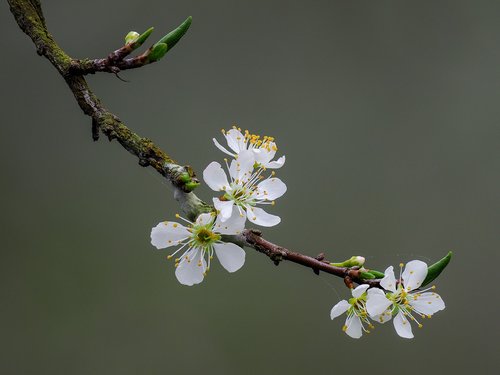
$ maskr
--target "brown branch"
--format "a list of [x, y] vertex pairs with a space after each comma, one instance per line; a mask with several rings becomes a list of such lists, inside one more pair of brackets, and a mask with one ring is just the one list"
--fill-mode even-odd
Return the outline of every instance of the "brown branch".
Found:
[[245, 244], [266, 255], [277, 265], [283, 260], [287, 260], [294, 263], [310, 268], [317, 274], [321, 271], [343, 278], [346, 282], [346, 284], [354, 282], [360, 284], [367, 284], [374, 287], [380, 287], [380, 280], [376, 279], [366, 280], [361, 278], [359, 267], [338, 267], [331, 265], [329, 261], [324, 260], [324, 254], [321, 254], [317, 257], [312, 257], [296, 252], [275, 244], [263, 238], [260, 231], [249, 229], [245, 229], [241, 235], [241, 239]]
[[124, 58], [128, 55], [133, 52], [134, 48], [131, 44], [126, 44], [126, 45], [111, 53], [107, 58], [93, 59], [72, 60], [69, 71], [72, 75], [82, 75], [93, 74], [97, 72], [107, 72], [116, 74], [123, 70], [139, 68], [157, 61], [158, 60], [152, 60], [148, 58], [152, 50], [152, 47], [142, 54], [138, 56], [129, 58]]
[[[75, 60], [69, 57], [57, 44], [47, 30], [39, 0], [8, 0], [12, 13], [21, 29], [31, 38], [37, 49], [37, 53], [47, 58], [63, 77], [83, 112], [92, 119], [92, 136], [94, 140], [99, 140], [99, 133], [103, 133], [110, 141], [115, 139], [128, 151], [138, 157], [141, 167], [151, 166], [159, 173], [171, 181], [174, 187], [174, 196], [179, 202], [186, 215], [193, 221], [200, 213], [214, 210], [200, 199], [191, 191], [199, 184], [190, 166], [180, 166], [149, 139], [141, 137], [129, 129], [120, 119], [105, 108], [91, 90], [82, 75], [99, 71], [115, 73], [120, 70], [138, 67], [145, 65], [146, 57], [151, 48], [144, 54], [135, 58], [123, 59], [135, 49], [129, 44], [115, 51], [105, 59], [91, 60]], [[264, 239], [259, 231], [246, 229], [240, 236], [232, 237], [230, 240], [241, 245], [251, 247], [258, 251], [267, 255], [277, 266], [283, 259], [310, 268], [317, 274], [321, 271], [343, 278], [348, 286], [352, 288], [352, 282], [368, 284], [372, 286], [379, 286], [379, 281], [361, 279], [359, 267], [334, 267], [322, 255], [315, 258], [292, 251]], [[181, 26], [165, 37], [172, 48], [192, 22], [189, 17]]]

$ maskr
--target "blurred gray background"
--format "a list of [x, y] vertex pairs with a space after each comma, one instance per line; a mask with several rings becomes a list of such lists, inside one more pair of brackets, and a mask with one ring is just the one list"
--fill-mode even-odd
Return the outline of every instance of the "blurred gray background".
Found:
[[[343, 318], [331, 322], [328, 312], [339, 299], [350, 296], [340, 279], [286, 263], [276, 267], [264, 256], [248, 249], [245, 267], [231, 275], [218, 266], [200, 286], [182, 287], [175, 279], [173, 265], [148, 243], [151, 227], [179, 212], [170, 188], [154, 171], [138, 166], [137, 160], [114, 142], [91, 140], [90, 119], [84, 116], [62, 79], [46, 60], [37, 56], [32, 43], [17, 27], [5, 1], [1, 5], [1, 142], [0, 374], [282, 374], [383, 373], [428, 374], [481, 372], [493, 375], [499, 349], [497, 270], [500, 215], [500, 1], [44, 1], [48, 29], [67, 53], [76, 58], [103, 57], [121, 45], [128, 30], [142, 31], [153, 25], [157, 39], [192, 14], [193, 26], [180, 44], [159, 63], [121, 74], [127, 84], [106, 73], [88, 77], [88, 82], [103, 102], [135, 131], [150, 138], [181, 163], [190, 163], [199, 174], [210, 161], [223, 158], [210, 139], [235, 123], [254, 132], [275, 136], [288, 162], [278, 173], [289, 187], [272, 212], [282, 215], [282, 225], [264, 230], [268, 239], [313, 256], [324, 250], [329, 259], [340, 261], [353, 255], [366, 255], [368, 266], [380, 269], [417, 258], [432, 263], [453, 249], [455, 258], [436, 284], [448, 307], [426, 323], [411, 342], [397, 337], [391, 323], [356, 341], [342, 333]], [[213, 192], [201, 185], [197, 193], [208, 201]]]

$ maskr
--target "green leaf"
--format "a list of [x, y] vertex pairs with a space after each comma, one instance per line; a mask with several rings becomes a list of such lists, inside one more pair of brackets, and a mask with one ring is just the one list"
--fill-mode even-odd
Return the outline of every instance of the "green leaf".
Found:
[[450, 251], [446, 256], [437, 262], [432, 265], [428, 267], [428, 273], [421, 286], [422, 287], [428, 284], [438, 277], [440, 274], [448, 264], [450, 261], [452, 256], [452, 252]]
[[163, 43], [168, 45], [168, 50], [172, 49], [188, 30], [192, 22], [192, 18], [190, 15], [183, 23], [162, 38], [160, 39], [158, 43]]
[[198, 186], [201, 184], [199, 182], [192, 181], [185, 183], [185, 185], [184, 185], [187, 191], [191, 192], [192, 191]]
[[167, 44], [163, 43], [156, 43], [152, 48], [147, 57], [149, 62], [154, 62], [160, 60], [167, 52], [168, 48]]
[[385, 274], [381, 272], [376, 270], [371, 269], [368, 271], [376, 277], [374, 278], [382, 278], [386, 275]]
[[370, 272], [360, 272], [360, 278], [365, 279], [372, 279], [376, 278], [375, 275], [374, 275]]
[[146, 30], [143, 34], [139, 35], [135, 41], [131, 44], [132, 49], [134, 50], [140, 47], [152, 33], [154, 29], [154, 27], [150, 27], [150, 28]]

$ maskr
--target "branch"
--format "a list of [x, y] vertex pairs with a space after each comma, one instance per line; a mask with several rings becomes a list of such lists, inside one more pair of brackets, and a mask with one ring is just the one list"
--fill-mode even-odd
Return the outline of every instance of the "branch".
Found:
[[[198, 198], [192, 191], [199, 183], [192, 169], [188, 166], [180, 166], [149, 139], [140, 136], [130, 130], [120, 119], [105, 108], [91, 90], [82, 75], [99, 71], [115, 73], [121, 70], [141, 67], [157, 60], [150, 56], [158, 45], [168, 45], [160, 49], [163, 54], [174, 46], [187, 30], [191, 22], [190, 17], [176, 29], [164, 37], [139, 57], [125, 59], [129, 54], [141, 45], [152, 32], [152, 28], [109, 55], [106, 59], [86, 60], [74, 60], [61, 49], [47, 30], [39, 0], [8, 0], [12, 13], [20, 27], [32, 40], [36, 47], [38, 54], [46, 57], [64, 78], [82, 111], [92, 119], [92, 136], [95, 142], [99, 139], [99, 134], [103, 133], [110, 141], [115, 139], [128, 151], [138, 157], [140, 166], [150, 166], [171, 182], [174, 188], [174, 198], [181, 204], [181, 208], [188, 218], [194, 220], [201, 212], [211, 212], [213, 208]], [[240, 245], [250, 247], [268, 256], [277, 266], [283, 259], [310, 268], [317, 274], [321, 271], [343, 278], [348, 287], [352, 287], [352, 282], [379, 286], [379, 279], [362, 279], [360, 267], [335, 267], [325, 260], [322, 254], [315, 258], [292, 251], [264, 239], [259, 231], [246, 229], [240, 236], [232, 236], [229, 240]]]

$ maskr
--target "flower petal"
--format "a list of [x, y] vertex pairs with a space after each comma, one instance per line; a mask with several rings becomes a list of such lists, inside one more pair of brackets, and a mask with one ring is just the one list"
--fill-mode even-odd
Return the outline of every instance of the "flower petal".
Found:
[[212, 223], [214, 219], [214, 215], [211, 213], [201, 213], [196, 220], [196, 225], [199, 225], [204, 226], [209, 224]]
[[280, 168], [284, 165], [285, 161], [285, 156], [281, 156], [277, 161], [273, 161], [266, 164], [265, 167], [271, 169], [276, 169]]
[[217, 217], [218, 216], [222, 222], [224, 222], [232, 216], [233, 211], [237, 211], [238, 210], [233, 210], [234, 202], [232, 201], [221, 201], [221, 200], [217, 198], [213, 198], [213, 200], [214, 206], [218, 213]]
[[268, 227], [275, 226], [281, 222], [281, 218], [278, 216], [266, 213], [264, 210], [257, 207], [251, 207], [247, 209], [247, 215], [249, 220], [253, 223], [261, 226]]
[[157, 249], [161, 249], [177, 245], [191, 235], [187, 228], [180, 224], [175, 222], [162, 222], [153, 228], [152, 227], [151, 236], [151, 244], [157, 248]]
[[372, 317], [376, 316], [381, 314], [388, 309], [388, 308], [392, 303], [386, 296], [386, 294], [381, 289], [375, 288], [370, 288], [367, 293], [367, 299], [366, 306], [368, 314]]
[[255, 162], [254, 154], [250, 151], [246, 150], [239, 153], [237, 159], [232, 161], [229, 170], [232, 178], [234, 179], [236, 183], [240, 185], [244, 182], [248, 181], [252, 177], [253, 169]]
[[382, 324], [392, 319], [392, 314], [391, 309], [389, 309], [379, 315], [373, 316], [372, 319], [377, 322]]
[[235, 155], [235, 154], [230, 152], [224, 147], [214, 138], [213, 137], [213, 141], [216, 147], [223, 152], [230, 156], [234, 157]]
[[427, 293], [422, 293], [408, 294], [407, 297], [409, 304], [418, 312], [422, 314], [428, 315], [432, 315], [438, 311], [445, 309], [445, 303], [437, 293], [431, 292], [425, 292]]
[[254, 153], [256, 162], [264, 166], [270, 162], [276, 153], [276, 148], [274, 143], [270, 144], [270, 145], [269, 149], [265, 148], [253, 148], [252, 150]]
[[246, 212], [242, 210], [242, 214], [240, 214], [238, 209], [232, 209], [232, 213], [231, 216], [223, 221], [222, 216], [218, 215], [214, 224], [213, 230], [218, 233], [232, 235], [239, 234], [243, 231], [246, 220]]
[[389, 266], [385, 271], [384, 274], [386, 275], [382, 279], [380, 283], [381, 286], [386, 290], [393, 291], [391, 292], [396, 292], [396, 281], [393, 269], [393, 266]]
[[229, 147], [236, 153], [238, 154], [242, 151], [247, 149], [246, 148], [245, 139], [242, 133], [238, 130], [233, 128], [226, 132], [225, 136]]
[[335, 304], [331, 310], [330, 315], [330, 316], [332, 320], [337, 317], [344, 313], [348, 310], [351, 305], [345, 300], [341, 300], [336, 305]]
[[214, 161], [207, 166], [203, 172], [203, 178], [205, 182], [212, 190], [217, 191], [222, 191], [228, 189], [229, 185], [226, 174], [219, 163]]
[[218, 259], [222, 266], [229, 272], [234, 272], [240, 269], [244, 264], [246, 255], [244, 250], [240, 247], [232, 243], [215, 243], [213, 246]]
[[265, 180], [258, 184], [256, 190], [256, 197], [259, 199], [266, 199], [270, 201], [274, 200], [282, 196], [287, 190], [286, 185], [278, 178], [273, 177]]
[[347, 335], [348, 335], [352, 338], [360, 338], [362, 335], [362, 325], [360, 319], [357, 315], [351, 315], [351, 316], [347, 318], [346, 323], [345, 323], [347, 327], [345, 331]]
[[395, 329], [398, 335], [404, 338], [409, 338], [409, 339], [414, 337], [410, 323], [401, 311], [399, 311], [399, 312], [394, 319], [393, 322]]
[[427, 275], [428, 271], [427, 265], [425, 262], [418, 260], [415, 260], [408, 262], [402, 274], [403, 285], [407, 291], [411, 291], [420, 287]]
[[189, 250], [180, 262], [178, 267], [176, 269], [175, 274], [179, 282], [184, 285], [191, 286], [202, 282], [204, 277], [203, 273], [206, 268], [206, 264], [205, 259], [201, 259], [201, 252], [198, 248], [194, 248]]
[[356, 298], [359, 298], [362, 294], [366, 292], [366, 291], [369, 287], [369, 285], [365, 284], [361, 284], [363, 285], [360, 285], [354, 289], [352, 291], [352, 296]]

